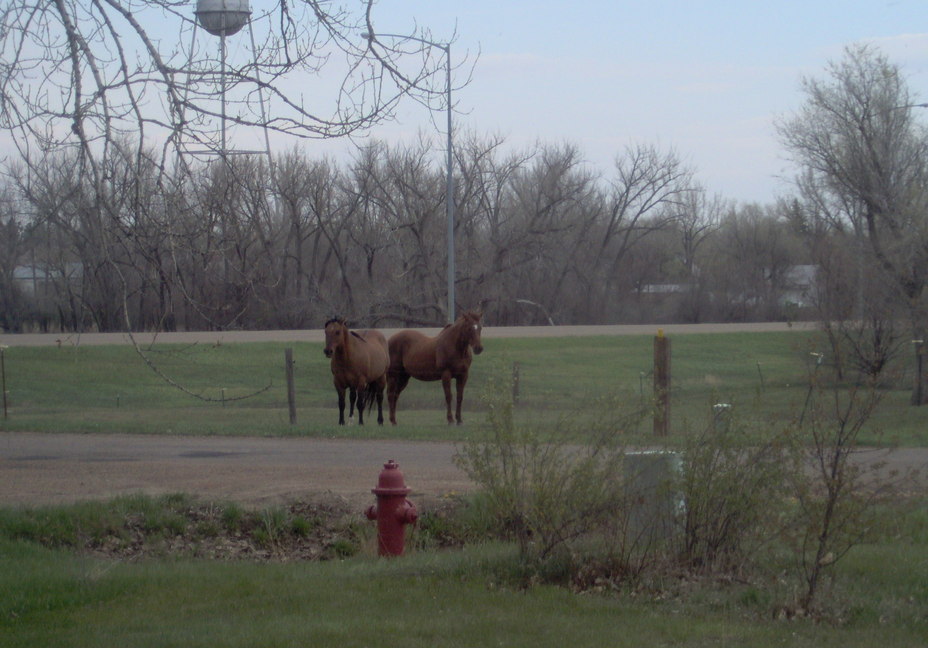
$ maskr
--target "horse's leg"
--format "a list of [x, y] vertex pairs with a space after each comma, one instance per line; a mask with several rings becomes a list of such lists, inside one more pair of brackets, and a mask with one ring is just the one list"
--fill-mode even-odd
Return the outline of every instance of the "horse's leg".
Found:
[[338, 399], [339, 417], [339, 425], [344, 425], [345, 423], [344, 413], [345, 407], [345, 388], [343, 387], [336, 386], [337, 395]]
[[396, 423], [396, 412], [397, 402], [399, 395], [405, 388], [410, 378], [409, 374], [396, 372], [389, 374], [387, 381], [389, 416], [390, 422], [395, 425]]
[[383, 399], [386, 380], [383, 376], [381, 380], [375, 383], [375, 394], [378, 410], [378, 416], [377, 421], [379, 425], [383, 425], [384, 420], [383, 415]]
[[366, 387], [361, 387], [356, 390], [357, 396], [357, 409], [359, 418], [358, 425], [364, 425], [363, 415], [365, 403]]
[[442, 375], [442, 384], [446, 402], [447, 421], [451, 425], [454, 421], [452, 414], [452, 405], [451, 382], [452, 377], [451, 372], [446, 370]]
[[462, 424], [462, 406], [464, 389], [468, 378], [468, 373], [464, 372], [456, 378], [456, 390], [457, 394], [456, 411], [456, 419], [458, 425]]
[[348, 387], [349, 395], [349, 399], [350, 403], [349, 410], [349, 421], [350, 423], [353, 419], [357, 396], [357, 390], [353, 387]]

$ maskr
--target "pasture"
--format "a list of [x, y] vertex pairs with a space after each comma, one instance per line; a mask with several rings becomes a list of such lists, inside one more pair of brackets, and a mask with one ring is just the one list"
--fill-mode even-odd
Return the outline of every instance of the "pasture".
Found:
[[[648, 409], [652, 403], [653, 337], [635, 336], [496, 339], [484, 336], [485, 352], [474, 360], [465, 394], [463, 426], [447, 426], [440, 383], [411, 381], [399, 404], [399, 426], [338, 426], [337, 401], [322, 343], [157, 344], [143, 349], [154, 372], [129, 345], [38, 347], [10, 347], [5, 353], [9, 414], [1, 423], [4, 430], [63, 432], [116, 432], [150, 434], [293, 436], [465, 440], [486, 424], [481, 396], [488, 389], [508, 388], [516, 365], [518, 374], [516, 415], [520, 421], [554, 431], [565, 420], [581, 425], [586, 418], [603, 415], [603, 408]], [[740, 420], [760, 425], [785, 424], [800, 415], [815, 366], [813, 352], [826, 352], [824, 341], [814, 332], [679, 334], [672, 337], [671, 432], [670, 443], [688, 430], [709, 424], [714, 403], [728, 403]], [[883, 402], [862, 436], [862, 442], [878, 445], [926, 446], [928, 435], [922, 410], [907, 406], [911, 377], [906, 358], [901, 358], [893, 379], [882, 386]], [[297, 424], [289, 424], [283, 349], [294, 348]], [[652, 443], [651, 422], [647, 416], [623, 431], [629, 443]]]

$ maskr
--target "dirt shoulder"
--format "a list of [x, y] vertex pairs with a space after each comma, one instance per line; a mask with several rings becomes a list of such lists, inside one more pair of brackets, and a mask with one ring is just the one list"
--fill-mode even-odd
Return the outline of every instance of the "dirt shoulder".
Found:
[[[331, 496], [360, 509], [373, 502], [372, 491], [384, 462], [394, 458], [403, 472], [413, 499], [434, 500], [473, 489], [473, 485], [454, 463], [455, 444], [446, 442], [362, 441], [344, 439], [152, 436], [112, 434], [57, 434], [0, 432], [0, 505], [40, 505], [110, 498], [121, 494], [144, 493], [152, 495], [181, 492], [207, 500], [232, 501], [261, 507], [294, 500], [319, 501]], [[855, 459], [864, 464], [878, 465], [888, 474], [921, 473], [902, 489], [923, 492], [928, 486], [928, 448], [861, 451]]]
[[414, 496], [440, 497], [472, 488], [465, 475], [453, 464], [454, 444], [434, 442], [362, 441], [304, 438], [196, 437], [107, 434], [61, 434], [0, 432], [0, 505], [25, 505], [63, 503], [141, 492], [151, 494], [182, 492], [206, 499], [235, 501], [258, 506], [292, 499], [315, 499], [328, 493], [358, 505], [373, 502], [372, 490], [385, 460], [396, 459]]

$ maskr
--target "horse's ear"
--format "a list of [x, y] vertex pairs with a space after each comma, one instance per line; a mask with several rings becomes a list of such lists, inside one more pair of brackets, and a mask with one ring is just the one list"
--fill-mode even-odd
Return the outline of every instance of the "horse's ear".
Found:
[[338, 323], [348, 327], [348, 323], [345, 318], [337, 315], [334, 315], [325, 322], [324, 328], [333, 323]]

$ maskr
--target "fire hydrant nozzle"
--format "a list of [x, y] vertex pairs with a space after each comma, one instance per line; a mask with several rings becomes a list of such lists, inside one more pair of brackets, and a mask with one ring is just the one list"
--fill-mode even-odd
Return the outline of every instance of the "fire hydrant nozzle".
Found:
[[404, 525], [416, 523], [418, 516], [418, 512], [414, 504], [405, 498], [412, 490], [405, 485], [403, 474], [397, 463], [391, 459], [385, 463], [379, 477], [377, 486], [371, 490], [377, 498], [377, 504], [368, 508], [366, 512], [367, 518], [378, 522], [378, 553], [382, 556], [398, 556], [404, 553]]

